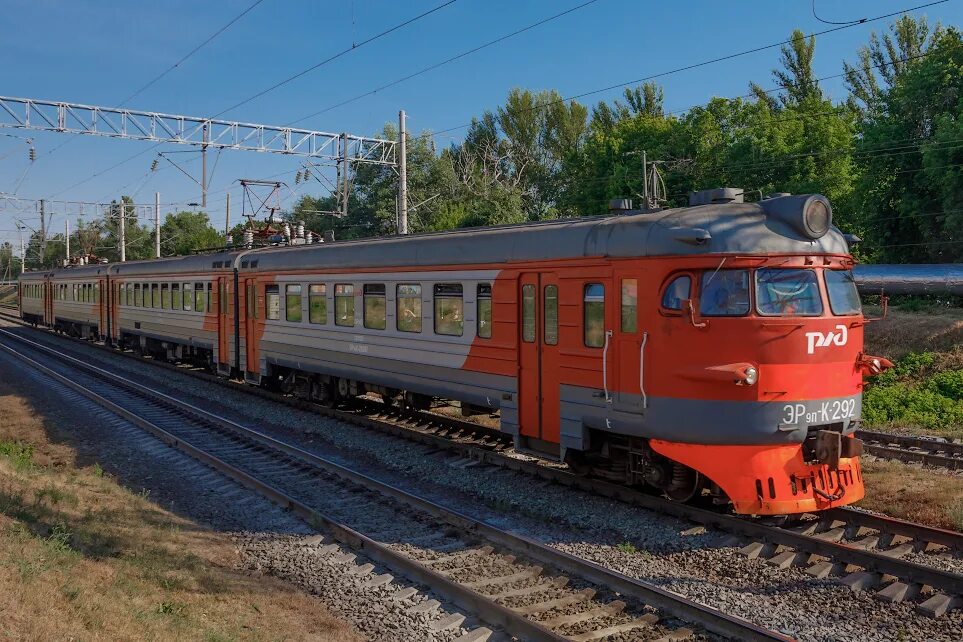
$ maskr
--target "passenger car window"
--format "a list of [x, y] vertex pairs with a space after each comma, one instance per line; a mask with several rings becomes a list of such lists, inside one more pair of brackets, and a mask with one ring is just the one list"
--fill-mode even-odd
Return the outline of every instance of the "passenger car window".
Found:
[[171, 284], [171, 291], [172, 309], [181, 310], [183, 306], [183, 300], [179, 282]]
[[463, 306], [463, 288], [461, 284], [435, 284], [434, 289], [434, 330], [439, 335], [462, 336], [464, 327]]
[[152, 308], [161, 308], [161, 299], [159, 287], [157, 283], [151, 283], [151, 294]]
[[161, 286], [161, 305], [162, 309], [170, 309], [171, 305], [171, 297], [169, 285], [170, 284], [164, 283]]
[[267, 285], [265, 288], [265, 297], [266, 319], [271, 320], [280, 320], [280, 294], [278, 285]]
[[285, 288], [285, 317], [287, 321], [294, 322], [300, 322], [302, 318], [301, 304], [302, 300], [302, 286], [299, 284], [288, 284]]
[[422, 332], [422, 289], [420, 284], [398, 284], [396, 288], [396, 326], [399, 331], [408, 332]]
[[716, 270], [703, 273], [700, 297], [700, 311], [703, 316], [739, 316], [746, 315], [749, 311], [750, 305], [749, 282], [749, 274], [747, 270]]
[[477, 287], [477, 336], [481, 338], [491, 338], [492, 334], [492, 286], [489, 284], [479, 284]]
[[543, 342], [547, 345], [558, 345], [558, 286], [554, 285], [546, 285], [543, 294], [543, 315], [544, 319], [543, 338]]
[[662, 300], [662, 308], [669, 310], [682, 310], [684, 301], [691, 298], [691, 278], [687, 275], [683, 275], [675, 278], [665, 289]]
[[194, 296], [192, 283], [188, 282], [182, 283], [183, 293], [182, 292], [183, 299], [183, 309], [187, 311], [191, 311], [193, 307], [193, 300]]
[[355, 324], [355, 308], [353, 284], [336, 284], [334, 297], [335, 301], [335, 323], [340, 326], [353, 327]]
[[194, 287], [194, 298], [195, 296], [194, 307], [197, 312], [205, 312], [204, 282], [195, 282]]
[[590, 283], [585, 285], [583, 301], [584, 309], [584, 344], [588, 347], [603, 347], [605, 335], [604, 324], [605, 303], [604, 294], [604, 284]]
[[636, 332], [638, 326], [637, 315], [638, 281], [634, 279], [622, 279], [621, 284], [621, 332]]
[[861, 302], [852, 273], [848, 270], [824, 270], [827, 291], [829, 298], [830, 307], [834, 315], [840, 316], [847, 315], [856, 315], [861, 313]]
[[765, 269], [755, 270], [756, 308], [759, 314], [770, 316], [812, 316], [822, 314], [823, 308], [816, 272], [810, 269]]
[[326, 284], [311, 284], [309, 287], [309, 322], [313, 324], [326, 324], [327, 320], [326, 293]]
[[365, 284], [363, 287], [363, 324], [365, 328], [382, 330], [386, 328], [386, 289], [384, 284]]
[[534, 285], [530, 284], [525, 284], [522, 288], [522, 340], [529, 343], [534, 342], [536, 334], [536, 289]]

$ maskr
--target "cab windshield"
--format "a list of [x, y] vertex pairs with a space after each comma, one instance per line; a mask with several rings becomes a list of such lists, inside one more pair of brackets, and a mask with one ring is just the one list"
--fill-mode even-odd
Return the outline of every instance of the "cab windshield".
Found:
[[822, 314], [823, 308], [816, 271], [808, 269], [760, 269], [755, 272], [756, 307], [759, 314], [769, 316], [816, 316]]
[[852, 272], [848, 270], [826, 270], [824, 273], [830, 306], [834, 315], [840, 316], [861, 314], [861, 303]]

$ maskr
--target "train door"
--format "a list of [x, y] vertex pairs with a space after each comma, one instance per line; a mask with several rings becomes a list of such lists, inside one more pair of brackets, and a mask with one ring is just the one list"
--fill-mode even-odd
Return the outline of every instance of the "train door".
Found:
[[230, 288], [230, 280], [226, 275], [216, 278], [217, 296], [217, 307], [216, 311], [218, 328], [217, 349], [217, 365], [219, 373], [229, 375], [232, 370], [231, 350], [232, 342], [232, 320], [229, 314]]
[[560, 407], [559, 348], [559, 280], [555, 273], [544, 272], [540, 273], [531, 272], [521, 274], [519, 281], [519, 321], [520, 369], [519, 409], [520, 435], [556, 444], [559, 439]]
[[47, 325], [54, 325], [53, 296], [53, 283], [51, 277], [46, 276], [42, 284], [42, 290], [44, 310], [44, 320]]
[[108, 306], [108, 312], [110, 320], [110, 327], [109, 340], [114, 341], [119, 340], [120, 334], [120, 306], [128, 303], [126, 299], [128, 285], [125, 283], [118, 283], [115, 279], [110, 281], [111, 285], [111, 297]]
[[97, 290], [99, 294], [97, 298], [98, 314], [98, 332], [99, 336], [106, 339], [108, 334], [108, 321], [109, 307], [113, 300], [109, 295], [107, 280], [101, 277], [98, 281]]
[[255, 278], [246, 278], [243, 293], [244, 297], [245, 323], [244, 341], [245, 345], [245, 370], [250, 373], [259, 374], [260, 370], [257, 340], [257, 325], [259, 320], [257, 294], [257, 286]]
[[644, 410], [644, 353], [649, 333], [640, 326], [638, 303], [640, 281], [633, 272], [626, 272], [619, 275], [614, 284], [617, 289], [615, 293], [619, 315], [613, 331], [615, 349], [618, 359], [613, 365], [613, 380], [616, 391], [612, 397], [614, 410], [638, 414]]

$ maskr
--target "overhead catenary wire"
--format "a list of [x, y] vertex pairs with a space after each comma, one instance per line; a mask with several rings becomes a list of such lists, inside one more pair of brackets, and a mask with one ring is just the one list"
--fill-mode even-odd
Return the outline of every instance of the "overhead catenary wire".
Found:
[[357, 49], [367, 45], [439, 11], [453, 4], [458, 0], [448, 0], [421, 13], [376, 34], [359, 43], [352, 42], [352, 45], [296, 73], [281, 80], [266, 88], [215, 114], [212, 118], [218, 117], [267, 94], [289, 83], [314, 71], [323, 66], [348, 54]]
[[[265, 0], [256, 0], [255, 2], [216, 31], [173, 64], [135, 91], [121, 102], [118, 106], [123, 106], [131, 100], [145, 91], [182, 64], [207, 45], [264, 1]], [[63, 142], [47, 151], [42, 157], [49, 156], [58, 150], [81, 136], [83, 134], [76, 134]]]
[[[452, 4], [458, 0], [448, 0], [443, 3], [391, 27], [363, 41], [341, 51], [251, 96], [215, 114], [210, 118], [216, 118], [261, 96], [317, 69], [326, 64], [378, 39], [413, 23], [439, 10]], [[128, 157], [103, 170], [97, 172], [55, 193], [51, 197], [56, 196], [86, 183], [103, 174], [111, 171], [155, 149], [164, 143], [157, 143], [149, 148]]]
[[856, 19], [858, 20], [842, 21], [834, 21], [826, 20], [817, 15], [815, 5], [817, 0], [812, 0], [812, 13], [814, 18], [818, 21], [825, 24], [836, 25], [863, 24], [862, 23], [866, 22], [867, 18]]
[[[737, 55], [745, 55], [746, 53], [750, 53], [754, 51], [758, 51], [780, 45], [786, 42], [792, 42], [792, 38], [788, 41], [785, 41], [781, 43], [777, 43], [745, 52], [740, 52], [742, 53], [723, 57], [695, 65], [696, 66], [700, 66], [703, 64], [709, 64], [712, 62], [717, 62], [721, 60], [725, 60], [736, 56]], [[905, 10], [906, 11], [910, 11], [942, 3], [948, 0], [942, 0], [939, 2], [933, 2], [915, 7]], [[677, 70], [673, 70], [669, 72], [663, 72], [662, 74], [658, 74], [659, 76], [664, 75], [668, 73], [674, 73], [695, 67], [693, 66], [688, 66], [686, 67], [680, 68]], [[884, 16], [878, 16], [874, 18], [866, 20], [876, 20], [881, 19], [885, 17], [889, 17], [903, 12], [894, 12], [896, 13], [887, 14]], [[579, 97], [593, 93], [598, 93], [604, 91], [609, 88], [605, 88], [598, 90], [594, 90], [591, 92], [586, 92], [578, 96]], [[98, 173], [98, 175], [105, 172], [110, 171], [126, 161], [122, 161], [122, 162], [115, 165], [108, 169]], [[820, 32], [820, 34], [824, 33], [828, 33], [832, 31], [836, 31], [838, 29], [831, 29]], [[141, 152], [141, 154], [136, 154], [129, 159], [131, 160], [140, 155], [147, 152]], [[839, 28], [844, 28], [851, 25], [848, 24]], [[440, 134], [444, 132], [445, 130], [437, 133]], [[547, 105], [540, 105], [540, 107], [544, 107]], [[810, 34], [813, 35], [819, 35], [817, 34]], [[624, 85], [617, 85], [619, 86], [625, 86]], [[629, 82], [624, 84], [630, 84]], [[636, 82], [641, 82], [639, 81], [633, 81]], [[576, 97], [571, 97], [573, 99]]]
[[228, 22], [163, 71], [122, 100], [118, 106], [123, 106], [135, 98], [176, 69], [241, 19], [263, 2], [265, 0], [256, 0], [240, 13], [235, 16]]
[[[724, 56], [663, 72], [641, 79], [586, 92], [567, 98], [538, 105], [534, 109], [542, 109], [556, 102], [565, 102], [578, 98], [634, 84], [638, 84], [647, 80], [668, 75], [727, 60], [752, 53], [769, 49], [793, 42], [794, 38]], [[146, 150], [129, 157], [104, 170], [97, 173], [54, 194], [55, 196], [83, 184], [136, 158], [150, 150]], [[948, 2], [948, 0], [935, 0], [935, 1], [899, 11], [881, 15], [866, 19], [869, 23], [904, 13]], [[454, 0], [438, 6], [404, 23], [391, 28], [387, 32], [398, 29], [406, 24], [455, 1]], [[821, 35], [849, 28], [856, 25], [848, 24], [817, 32], [805, 37]], [[471, 126], [471, 123], [462, 125], [434, 132], [431, 136], [437, 136], [452, 131]], [[327, 62], [322, 61], [315, 66], [296, 75], [301, 75]], [[340, 56], [358, 47], [354, 46], [334, 55]], [[239, 103], [217, 114], [222, 114], [233, 109], [243, 103]], [[259, 96], [257, 94], [242, 102], [248, 102]], [[362, 46], [373, 39], [368, 39], [357, 46]], [[372, 38], [377, 38], [387, 33], [383, 32]], [[295, 77], [289, 77], [288, 82]], [[157, 148], [158, 144], [151, 149]]]
[[[931, 2], [896, 11], [867, 18], [864, 22], [850, 23], [810, 33], [797, 38], [793, 38], [755, 47], [734, 53], [725, 55], [656, 73], [629, 81], [613, 84], [603, 87], [586, 91], [566, 97], [540, 104], [528, 109], [533, 110], [544, 109], [551, 106], [629, 86], [641, 84], [648, 81], [703, 67], [782, 46], [810, 38], [840, 31], [860, 25], [885, 19], [949, 2], [949, 0], [935, 0]], [[432, 135], [437, 135], [466, 128], [472, 126], [471, 122], [440, 130]]]
[[593, 4], [599, 0], [590, 0], [566, 10], [535, 22], [512, 32], [428, 66], [398, 79], [365, 92], [290, 122], [289, 125], [294, 125], [337, 108], [357, 101], [361, 99], [402, 83], [478, 52], [572, 13]]

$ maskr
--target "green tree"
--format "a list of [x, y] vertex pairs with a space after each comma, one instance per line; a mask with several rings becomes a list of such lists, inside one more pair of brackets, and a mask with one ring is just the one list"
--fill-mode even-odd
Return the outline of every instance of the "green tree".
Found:
[[166, 216], [161, 228], [161, 253], [165, 256], [187, 255], [199, 250], [218, 248], [224, 246], [224, 240], [220, 233], [211, 226], [208, 215], [204, 212], [181, 211]]
[[15, 256], [14, 248], [10, 242], [3, 242], [0, 246], [0, 281], [8, 281], [15, 280], [22, 271], [21, 261], [19, 257]]
[[[815, 52], [815, 36], [807, 38], [801, 30], [795, 29], [792, 33], [789, 43], [780, 48], [780, 61], [782, 69], [773, 70], [773, 76], [777, 84], [782, 90], [779, 100], [783, 106], [798, 105], [815, 98], [821, 98], [822, 94], [816, 81], [812, 64]], [[759, 100], [774, 108], [775, 103], [767, 91], [752, 81], [749, 86]]]
[[877, 110], [885, 92], [894, 85], [901, 76], [927, 53], [935, 40], [939, 38], [942, 30], [939, 24], [931, 31], [924, 15], [918, 18], [909, 15], [905, 15], [889, 26], [889, 33], [884, 33], [880, 38], [875, 31], [871, 34], [869, 44], [860, 47], [857, 53], [857, 62], [852, 65], [844, 61], [844, 74], [851, 96], [851, 104], [860, 109]]
[[865, 249], [874, 259], [887, 262], [956, 262], [963, 259], [963, 181], [960, 176], [963, 154], [959, 142], [963, 136], [963, 38], [956, 28], [948, 28], [935, 34], [927, 56], [918, 60], [893, 78], [893, 85], [879, 95], [879, 108], [866, 115], [856, 153], [860, 176], [855, 204], [864, 230]]

